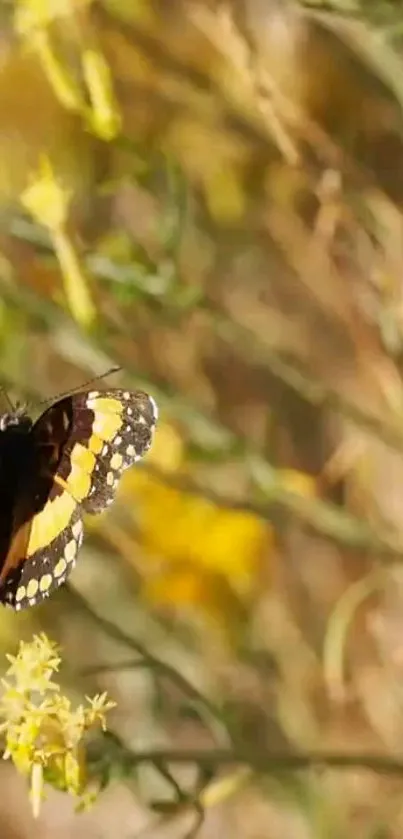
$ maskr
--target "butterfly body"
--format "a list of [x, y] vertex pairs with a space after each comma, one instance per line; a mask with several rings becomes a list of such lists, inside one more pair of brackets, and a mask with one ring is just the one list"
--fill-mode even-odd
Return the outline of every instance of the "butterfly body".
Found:
[[32, 423], [29, 418], [27, 422], [20, 422], [18, 415], [6, 414], [0, 418], [0, 558], [6, 554], [11, 535], [13, 519], [14, 500], [19, 496], [24, 476], [32, 471], [34, 458], [32, 440], [29, 434]]
[[82, 513], [99, 513], [112, 502], [122, 471], [141, 458], [150, 447], [157, 416], [157, 407], [153, 399], [141, 391], [132, 392], [123, 390], [93, 391], [72, 394], [49, 407], [34, 424], [28, 415], [20, 411], [0, 416], [0, 602], [18, 610], [41, 602], [56, 588], [64, 582], [74, 565], [83, 537]]

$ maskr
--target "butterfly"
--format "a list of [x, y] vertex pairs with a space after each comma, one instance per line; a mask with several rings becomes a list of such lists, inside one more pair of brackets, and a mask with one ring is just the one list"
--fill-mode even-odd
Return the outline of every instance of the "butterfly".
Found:
[[143, 392], [115, 389], [106, 391], [90, 390], [75, 393], [60, 399], [42, 413], [35, 422], [21, 409], [0, 416], [0, 602], [17, 610], [40, 603], [65, 581], [74, 566], [83, 538], [83, 513], [97, 514], [112, 503], [123, 470], [142, 458], [150, 447], [158, 415], [157, 406], [153, 398]]

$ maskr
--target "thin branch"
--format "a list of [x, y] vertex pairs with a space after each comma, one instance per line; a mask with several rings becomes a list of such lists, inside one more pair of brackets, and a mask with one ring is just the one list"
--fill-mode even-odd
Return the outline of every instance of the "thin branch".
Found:
[[[217, 720], [225, 724], [222, 714], [219, 708], [172, 666], [148, 651], [142, 643], [128, 635], [113, 622], [99, 614], [78, 591], [69, 584], [66, 584], [69, 594], [78, 607], [110, 637], [136, 652], [142, 659], [145, 665], [160, 676], [168, 679], [190, 700], [207, 711]], [[137, 658], [134, 666], [140, 666]]]
[[182, 492], [198, 495], [220, 507], [236, 511], [246, 511], [273, 525], [280, 527], [285, 514], [296, 518], [305, 524], [312, 527], [319, 533], [345, 548], [360, 550], [388, 559], [403, 558], [403, 544], [401, 538], [390, 531], [379, 532], [372, 528], [363, 520], [351, 515], [334, 505], [314, 497], [307, 497], [289, 490], [281, 478], [281, 473], [271, 467], [264, 459], [254, 455], [254, 459], [258, 461], [258, 467], [264, 471], [270, 483], [265, 500], [261, 502], [235, 498], [216, 492], [195, 478], [169, 475], [157, 469], [154, 465], [144, 464], [142, 468], [168, 485]]
[[121, 756], [126, 770], [133, 770], [141, 764], [149, 763], [157, 766], [164, 764], [172, 766], [193, 765], [215, 773], [227, 766], [244, 765], [258, 773], [274, 774], [285, 771], [290, 772], [313, 769], [331, 769], [348, 770], [365, 769], [379, 774], [399, 776], [403, 776], [403, 760], [385, 755], [377, 754], [310, 751], [292, 753], [235, 749], [191, 749], [187, 750], [175, 749], [132, 751], [125, 746], [117, 735], [108, 732], [104, 739], [105, 743], [111, 742], [113, 761]]
[[142, 657], [126, 659], [120, 662], [113, 662], [104, 664], [94, 665], [80, 669], [79, 674], [84, 677], [95, 676], [107, 673], [121, 672], [126, 670], [143, 669], [149, 666], [148, 662]]
[[335, 411], [383, 442], [389, 447], [403, 454], [403, 430], [369, 412], [342, 395], [338, 391], [301, 369], [299, 362], [295, 359], [286, 358], [261, 337], [257, 335], [248, 328], [230, 318], [227, 314], [210, 305], [206, 308], [214, 322], [217, 332], [230, 343], [238, 348], [242, 347], [248, 352], [248, 356], [269, 369], [272, 374], [286, 384], [306, 401], [315, 406], [328, 408]]

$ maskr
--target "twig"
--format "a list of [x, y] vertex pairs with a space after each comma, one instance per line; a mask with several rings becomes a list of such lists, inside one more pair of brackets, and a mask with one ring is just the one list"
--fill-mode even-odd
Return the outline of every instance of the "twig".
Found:
[[403, 434], [402, 430], [370, 413], [345, 397], [329, 385], [317, 380], [307, 372], [302, 370], [297, 360], [285, 358], [269, 344], [246, 327], [232, 320], [227, 314], [212, 306], [208, 306], [208, 311], [213, 319], [217, 331], [221, 336], [239, 349], [242, 345], [248, 352], [248, 357], [253, 358], [262, 365], [267, 367], [275, 377], [281, 380], [308, 402], [316, 406], [326, 407], [337, 412], [383, 442], [389, 447], [403, 454]]
[[[148, 651], [142, 643], [129, 636], [113, 622], [99, 614], [77, 590], [67, 583], [66, 587], [77, 606], [110, 637], [120, 642], [137, 653], [143, 660], [144, 664], [159, 675], [168, 679], [177, 686], [179, 690], [193, 702], [202, 707], [217, 720], [221, 721], [225, 726], [225, 722], [219, 708], [193, 685], [178, 671], [173, 667]], [[140, 666], [137, 659], [134, 666]]]
[[143, 669], [149, 667], [147, 660], [142, 657], [126, 659], [121, 661], [108, 663], [104, 664], [94, 665], [80, 669], [80, 676], [87, 677], [100, 675], [107, 673], [121, 672], [126, 670]]
[[[233, 498], [216, 492], [196, 479], [172, 475], [167, 475], [149, 464], [144, 464], [142, 468], [170, 486], [183, 492], [198, 495], [210, 501], [215, 505], [236, 511], [247, 511], [268, 522], [280, 526], [284, 515], [293, 516], [313, 528], [319, 533], [346, 548], [362, 550], [391, 559], [403, 557], [403, 544], [400, 538], [389, 531], [380, 533], [373, 529], [363, 520], [349, 514], [330, 503], [314, 497], [310, 498], [289, 490], [281, 478], [281, 473], [270, 466], [262, 457], [257, 465], [267, 474], [270, 484], [266, 499], [261, 502]], [[255, 460], [259, 457], [254, 455]]]
[[134, 751], [127, 748], [116, 734], [108, 732], [104, 738], [105, 745], [110, 742], [114, 761], [118, 758], [120, 753], [126, 769], [132, 770], [145, 763], [183, 766], [192, 764], [202, 769], [211, 770], [214, 774], [224, 767], [239, 765], [246, 765], [255, 772], [267, 774], [275, 774], [286, 771], [290, 772], [311, 769], [335, 769], [344, 770], [365, 769], [379, 774], [403, 776], [403, 760], [386, 755], [369, 753], [352, 753], [317, 751], [309, 751], [290, 753], [251, 749], [185, 749], [144, 750]]

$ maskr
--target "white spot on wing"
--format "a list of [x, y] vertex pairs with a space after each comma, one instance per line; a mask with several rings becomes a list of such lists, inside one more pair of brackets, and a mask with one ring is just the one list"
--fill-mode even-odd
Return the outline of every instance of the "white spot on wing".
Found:
[[72, 531], [73, 535], [77, 538], [81, 535], [82, 535], [82, 531], [83, 527], [80, 519], [79, 521], [75, 522], [72, 527]]
[[156, 402], [151, 395], [149, 398], [153, 410], [154, 420], [156, 423], [159, 415], [159, 411], [158, 406]]

